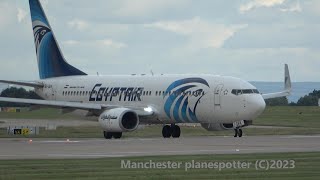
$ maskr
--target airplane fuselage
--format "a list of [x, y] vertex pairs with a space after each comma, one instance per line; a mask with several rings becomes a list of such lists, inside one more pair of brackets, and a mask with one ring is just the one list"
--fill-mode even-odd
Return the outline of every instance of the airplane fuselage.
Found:
[[44, 88], [39, 88], [35, 90], [43, 99], [50, 100], [65, 101], [87, 103], [95, 103], [121, 106], [126, 107], [151, 107], [155, 112], [158, 122], [167, 123], [231, 123], [242, 120], [252, 120], [262, 113], [265, 107], [265, 102], [254, 86], [243, 80], [232, 77], [207, 75], [130, 75], [117, 76], [72, 76], [60, 78], [51, 78], [39, 81], [44, 84]]

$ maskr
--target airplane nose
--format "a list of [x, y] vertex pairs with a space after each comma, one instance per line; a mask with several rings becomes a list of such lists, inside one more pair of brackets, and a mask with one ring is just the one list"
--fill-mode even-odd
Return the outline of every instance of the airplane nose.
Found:
[[266, 104], [264, 100], [261, 95], [257, 95], [259, 96], [252, 97], [248, 102], [248, 105], [250, 109], [251, 115], [253, 119], [259, 116], [264, 110], [266, 106]]
[[259, 98], [255, 98], [253, 103], [254, 107], [255, 115], [258, 116], [265, 110], [266, 105], [265, 101], [261, 95], [259, 95]]

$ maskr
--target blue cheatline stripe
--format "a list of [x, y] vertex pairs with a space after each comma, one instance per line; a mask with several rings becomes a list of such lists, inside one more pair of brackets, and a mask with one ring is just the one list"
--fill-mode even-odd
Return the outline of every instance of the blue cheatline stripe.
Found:
[[180, 118], [179, 113], [179, 109], [181, 104], [184, 97], [185, 96], [181, 96], [177, 101], [174, 107], [173, 111], [173, 115], [176, 122], [182, 122], [182, 120]]

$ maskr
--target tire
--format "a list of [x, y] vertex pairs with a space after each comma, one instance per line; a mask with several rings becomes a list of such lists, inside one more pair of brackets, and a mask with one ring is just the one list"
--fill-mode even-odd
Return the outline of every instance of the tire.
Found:
[[169, 125], [165, 125], [164, 127], [163, 125], [162, 134], [164, 138], [170, 138], [172, 133], [171, 127]]
[[122, 132], [115, 132], [114, 131], [113, 136], [115, 139], [120, 139], [122, 136]]
[[175, 125], [173, 126], [172, 127], [172, 137], [175, 138], [179, 138], [181, 133], [181, 130], [179, 126]]
[[239, 129], [238, 132], [238, 137], [242, 137], [243, 133], [242, 129]]
[[105, 139], [111, 139], [113, 135], [111, 132], [104, 131], [104, 133], [103, 131]]
[[233, 130], [235, 131], [234, 137], [237, 137], [238, 135], [238, 129]]

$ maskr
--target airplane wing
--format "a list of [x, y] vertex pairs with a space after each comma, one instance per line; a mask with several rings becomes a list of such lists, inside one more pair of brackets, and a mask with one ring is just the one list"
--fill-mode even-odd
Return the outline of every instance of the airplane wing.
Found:
[[[104, 110], [116, 108], [120, 108], [120, 106], [102, 104], [87, 103], [77, 102], [57, 101], [47, 100], [25, 99], [21, 98], [14, 98], [0, 97], [0, 102], [22, 103], [27, 104], [42, 106], [56, 108], [70, 108], [74, 109], [91, 110], [99, 110], [103, 111]], [[149, 107], [125, 107], [131, 109], [135, 111], [139, 116], [145, 116], [154, 115], [155, 110]]]
[[262, 94], [262, 96], [264, 99], [268, 99], [280, 97], [289, 96], [291, 93], [291, 82], [288, 66], [289, 65], [285, 64], [285, 73], [284, 86], [284, 90], [280, 92], [264, 94]]
[[17, 85], [32, 87], [36, 88], [40, 88], [44, 86], [42, 83], [34, 82], [18, 81], [14, 81], [0, 80], [0, 83], [12, 84]]

